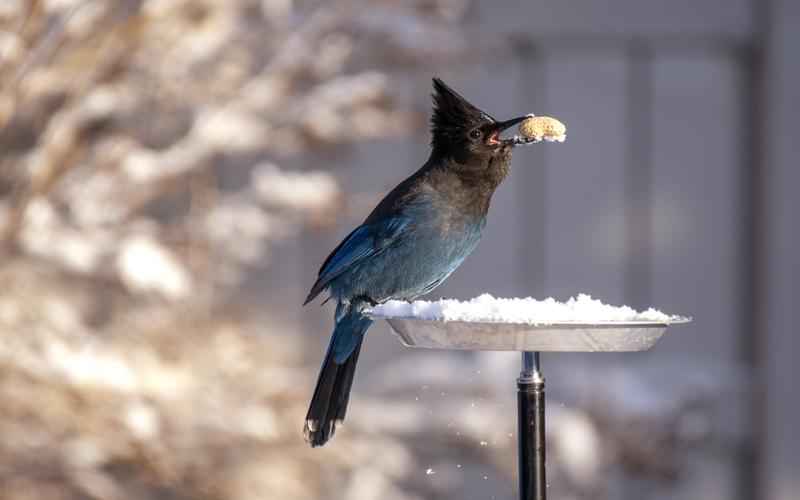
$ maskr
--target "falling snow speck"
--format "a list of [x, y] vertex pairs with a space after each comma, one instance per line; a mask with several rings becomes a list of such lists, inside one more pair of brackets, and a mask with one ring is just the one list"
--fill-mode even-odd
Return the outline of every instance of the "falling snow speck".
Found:
[[428, 468], [426, 471], [426, 475], [434, 475], [435, 473], [435, 472], [432, 468]]
[[480, 446], [482, 446], [483, 447], [488, 445], [488, 442], [486, 441], [480, 441]]

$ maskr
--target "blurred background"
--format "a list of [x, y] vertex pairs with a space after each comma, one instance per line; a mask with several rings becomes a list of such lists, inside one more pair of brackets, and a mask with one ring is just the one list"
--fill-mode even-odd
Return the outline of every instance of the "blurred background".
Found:
[[524, 296], [567, 298], [583, 291], [614, 305], [651, 306], [696, 318], [690, 326], [672, 329], [652, 352], [623, 355], [547, 354], [549, 495], [555, 499], [619, 499], [790, 500], [800, 495], [797, 425], [800, 415], [794, 310], [800, 295], [797, 113], [800, 101], [800, 4], [791, 0], [466, 1], [120, 0], [1, 0], [0, 19], [0, 499], [342, 499], [346, 500], [511, 499], [516, 495], [515, 383], [520, 361], [514, 353], [412, 352], [401, 347], [383, 323], [373, 327], [362, 356], [346, 425], [326, 448], [310, 450], [302, 440], [302, 422], [331, 327], [332, 306], [300, 306], [322, 260], [385, 192], [427, 160], [430, 78], [436, 74], [498, 119], [529, 112], [557, 116], [569, 126], [568, 142], [519, 148], [511, 177], [496, 194], [479, 250], [431, 297]]

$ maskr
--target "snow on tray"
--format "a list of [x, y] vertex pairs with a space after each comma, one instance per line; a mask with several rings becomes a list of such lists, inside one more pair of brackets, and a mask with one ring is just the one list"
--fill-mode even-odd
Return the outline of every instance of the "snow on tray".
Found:
[[653, 308], [639, 312], [627, 306], [616, 306], [608, 305], [583, 293], [562, 303], [552, 298], [537, 300], [533, 298], [496, 298], [489, 294], [484, 294], [465, 302], [453, 299], [443, 299], [436, 301], [419, 300], [411, 303], [403, 301], [392, 300], [372, 308], [372, 315], [382, 317], [393, 317], [416, 318], [426, 320], [544, 324], [567, 322], [581, 323], [646, 321], [666, 323], [685, 320], [686, 318], [666, 314]]

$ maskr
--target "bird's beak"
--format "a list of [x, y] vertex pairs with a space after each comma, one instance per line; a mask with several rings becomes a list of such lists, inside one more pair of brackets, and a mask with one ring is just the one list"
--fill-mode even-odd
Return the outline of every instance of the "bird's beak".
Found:
[[504, 121], [495, 123], [495, 128], [499, 131], [503, 131], [513, 126], [518, 124], [527, 119], [530, 116], [528, 115], [523, 116]]
[[494, 123], [491, 127], [490, 132], [488, 135], [488, 142], [492, 145], [515, 145], [517, 142], [513, 139], [501, 139], [500, 134], [505, 130], [526, 120], [530, 115], [524, 115], [526, 116], [517, 117], [512, 119]]

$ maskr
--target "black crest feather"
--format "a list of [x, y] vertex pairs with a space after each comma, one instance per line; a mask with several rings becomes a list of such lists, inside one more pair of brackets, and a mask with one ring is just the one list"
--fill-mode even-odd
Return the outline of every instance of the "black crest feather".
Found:
[[492, 117], [472, 104], [438, 78], [433, 78], [433, 113], [431, 121], [432, 147], [443, 146], [465, 136], [465, 132], [479, 125], [495, 121]]

